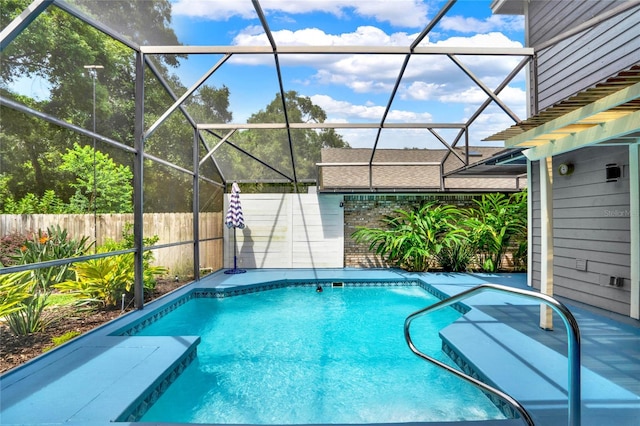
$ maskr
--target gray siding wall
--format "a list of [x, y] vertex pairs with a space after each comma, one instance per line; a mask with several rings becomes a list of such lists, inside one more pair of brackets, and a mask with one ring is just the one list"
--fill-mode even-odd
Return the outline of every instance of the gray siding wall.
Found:
[[[640, 62], [640, 5], [542, 51], [537, 53], [537, 81], [538, 89], [537, 110], [542, 110], [606, 79], [631, 66]], [[534, 47], [603, 13], [620, 4], [616, 1], [599, 1], [565, 0], [563, 1], [532, 1], [529, 6], [529, 44]], [[537, 111], [532, 100], [533, 111]]]
[[[553, 161], [554, 171], [553, 196], [554, 212], [554, 294], [629, 316], [630, 304], [630, 211], [628, 161], [628, 147], [591, 147], [555, 157]], [[535, 288], [540, 288], [540, 208], [539, 173], [536, 163], [533, 168], [532, 184], [534, 205], [533, 266], [533, 280]], [[605, 165], [609, 163], [617, 163], [623, 167], [623, 177], [617, 182], [605, 182]], [[557, 175], [558, 166], [564, 162], [569, 162], [575, 165], [575, 172], [568, 176]], [[620, 288], [608, 285], [611, 276], [624, 278], [624, 285]]]

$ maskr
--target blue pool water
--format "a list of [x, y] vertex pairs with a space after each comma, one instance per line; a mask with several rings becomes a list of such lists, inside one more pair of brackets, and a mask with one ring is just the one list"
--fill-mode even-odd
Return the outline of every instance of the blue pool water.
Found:
[[[417, 286], [398, 287], [359, 287], [327, 288], [320, 294], [311, 287], [290, 287], [225, 298], [196, 298], [142, 330], [138, 335], [200, 335], [201, 339], [197, 358], [145, 414], [140, 421], [155, 422], [260, 424], [367, 423], [472, 420], [504, 418], [498, 409], [479, 391], [413, 355], [403, 339], [403, 320], [411, 313], [435, 302], [436, 298]], [[412, 327], [415, 342], [424, 352], [450, 362], [440, 350], [439, 330], [460, 316], [454, 309], [448, 309], [416, 321]]]

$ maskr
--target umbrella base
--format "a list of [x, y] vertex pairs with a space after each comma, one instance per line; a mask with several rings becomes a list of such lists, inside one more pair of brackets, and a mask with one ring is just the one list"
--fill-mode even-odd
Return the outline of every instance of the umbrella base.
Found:
[[224, 271], [225, 274], [237, 274], [244, 273], [247, 271], [243, 269], [239, 269], [235, 268], [233, 269], [232, 269]]

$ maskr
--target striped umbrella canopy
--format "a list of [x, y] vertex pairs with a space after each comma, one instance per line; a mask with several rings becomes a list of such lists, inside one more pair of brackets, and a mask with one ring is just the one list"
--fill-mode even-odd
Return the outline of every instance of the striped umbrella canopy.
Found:
[[245, 226], [243, 214], [239, 196], [240, 190], [238, 185], [235, 181], [232, 185], [232, 189], [229, 206], [225, 220], [225, 223], [228, 228], [236, 228], [243, 229]]

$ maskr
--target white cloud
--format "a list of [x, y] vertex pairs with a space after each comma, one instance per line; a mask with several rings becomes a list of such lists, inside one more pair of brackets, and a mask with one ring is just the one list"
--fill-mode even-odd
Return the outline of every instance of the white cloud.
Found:
[[[405, 57], [401, 55], [360, 54], [356, 55], [325, 55], [313, 54], [295, 55], [283, 54], [279, 56], [282, 66], [293, 66], [304, 65], [318, 69], [314, 79], [320, 84], [330, 84], [343, 85], [358, 92], [388, 90], [394, 85]], [[333, 35], [316, 28], [312, 28], [295, 31], [285, 30], [272, 32], [277, 45], [318, 46], [409, 46], [415, 38], [416, 34], [398, 33], [387, 34], [379, 28], [364, 25], [353, 32]], [[467, 85], [469, 80], [449, 58], [443, 56], [423, 55], [412, 56], [404, 77], [406, 83], [417, 81], [440, 85], [461, 82]], [[489, 86], [496, 86], [519, 63], [520, 58], [508, 56], [476, 56], [463, 56], [459, 59], [479, 78]], [[521, 47], [520, 43], [512, 40], [500, 33], [478, 34], [470, 37], [455, 37], [430, 44], [427, 39], [421, 45], [469, 47]], [[248, 27], [236, 36], [233, 42], [235, 45], [250, 46], [268, 44], [266, 36], [254, 27]], [[236, 64], [273, 65], [273, 58], [269, 55], [235, 55], [230, 61]]]
[[247, 19], [252, 19], [257, 17], [252, 4], [248, 1], [209, 0], [179, 0], [172, 3], [172, 14], [178, 15], [212, 20], [223, 21], [237, 16]]
[[[260, 5], [269, 20], [270, 15], [281, 14], [305, 14], [321, 12], [331, 14], [337, 17], [342, 17], [349, 14], [354, 14], [361, 17], [373, 19], [378, 22], [387, 22], [394, 26], [410, 28], [422, 28], [428, 23], [428, 7], [422, 0], [366, 0], [308, 0], [302, 1], [280, 0], [261, 0]], [[177, 0], [172, 5], [173, 14], [205, 19], [223, 21], [235, 17], [253, 19], [257, 17], [252, 4], [247, 0]]]
[[[353, 32], [334, 35], [317, 28], [307, 28], [295, 31], [287, 30], [280, 30], [271, 32], [277, 45], [317, 46], [407, 46], [415, 39], [416, 35], [409, 35], [405, 32], [399, 32], [388, 35], [382, 29], [372, 26], [360, 26]], [[268, 45], [268, 41], [261, 27], [255, 26], [249, 26], [239, 32], [232, 42], [236, 46], [257, 46]]]
[[426, 101], [427, 100], [433, 100], [439, 98], [441, 94], [446, 92], [446, 84], [429, 83], [421, 81], [415, 81], [408, 86], [402, 91], [401, 96], [402, 99], [409, 99]]
[[[484, 91], [477, 87], [470, 87], [466, 89], [458, 92], [450, 92], [438, 97], [438, 101], [444, 104], [464, 104], [469, 106], [465, 109], [468, 115], [473, 114], [479, 106], [490, 97]], [[522, 119], [526, 110], [526, 92], [520, 88], [507, 86], [497, 96], [500, 101]], [[500, 111], [494, 101], [490, 105], [496, 109], [496, 114], [503, 114], [505, 118], [509, 119], [507, 115]]]
[[483, 112], [470, 127], [470, 134], [473, 135], [473, 142], [477, 145], [484, 145], [488, 142], [480, 142], [484, 139], [515, 124], [513, 121], [496, 106], [492, 106]]
[[491, 32], [484, 34], [475, 34], [469, 37], [460, 37], [462, 36], [452, 37], [439, 41], [433, 44], [435, 45], [442, 46], [480, 47], [509, 47], [514, 48], [522, 47], [521, 43], [510, 39], [502, 33], [498, 32]]
[[524, 27], [524, 18], [520, 16], [492, 15], [482, 20], [471, 17], [458, 16], [447, 16], [443, 17], [440, 23], [441, 29], [448, 31], [455, 31], [463, 33], [486, 33], [496, 31], [522, 31]]
[[[333, 122], [377, 122], [381, 120], [385, 110], [385, 106], [368, 104], [364, 105], [358, 105], [345, 101], [336, 100], [329, 96], [325, 95], [314, 95], [309, 97], [314, 104], [319, 106], [327, 113], [328, 121]], [[387, 121], [392, 122], [432, 122], [432, 115], [428, 113], [419, 113], [414, 111], [391, 109], [387, 117]]]
[[[385, 106], [368, 104], [363, 105], [335, 99], [326, 95], [314, 95], [310, 97], [313, 103], [321, 107], [327, 114], [328, 122], [346, 123], [371, 122], [376, 123], [381, 119]], [[489, 146], [496, 146], [492, 143], [482, 142], [483, 139], [515, 124], [499, 107], [493, 103], [475, 120], [470, 129], [470, 141], [472, 145]], [[380, 148], [389, 148], [422, 147], [437, 148], [443, 148], [441, 144], [429, 136], [425, 129], [394, 129]], [[377, 133], [376, 129], [339, 129], [337, 130], [353, 148], [371, 148]], [[427, 123], [434, 121], [432, 115], [426, 112], [420, 113], [408, 110], [390, 109], [386, 122]], [[502, 93], [501, 99], [506, 103], [522, 118], [524, 113], [524, 92], [518, 88], [506, 87]], [[458, 130], [448, 132], [442, 129], [437, 132], [451, 144]], [[465, 122], [476, 110], [477, 105], [465, 107], [466, 117], [460, 117], [456, 122]], [[470, 102], [482, 103], [486, 98], [486, 94], [469, 91], [473, 98]], [[516, 105], [509, 105], [516, 101]]]

